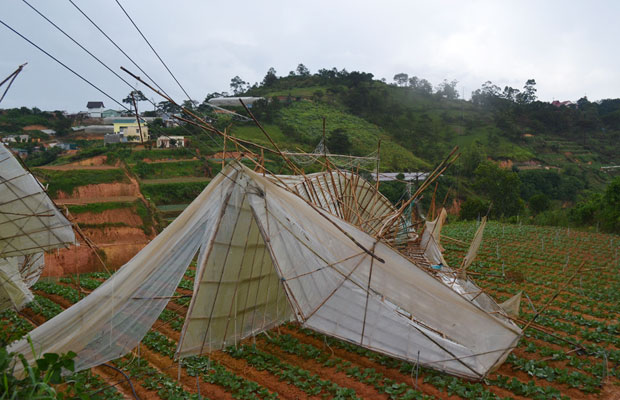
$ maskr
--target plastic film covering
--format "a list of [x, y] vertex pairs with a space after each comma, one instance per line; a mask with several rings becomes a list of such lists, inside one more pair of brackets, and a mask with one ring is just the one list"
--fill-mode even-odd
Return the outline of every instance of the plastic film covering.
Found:
[[0, 143], [0, 258], [16, 256], [22, 256], [69, 245], [75, 242], [75, 237], [70, 222], [60, 213], [36, 179], [22, 167], [18, 161], [4, 145]]
[[235, 344], [242, 339], [280, 324], [291, 319], [291, 310], [277, 273], [272, 262], [271, 255], [248, 204], [246, 192], [248, 179], [246, 175], [240, 175], [224, 207], [224, 213], [212, 241], [201, 249], [195, 282], [194, 295], [190, 304], [177, 355], [181, 357], [193, 354], [199, 354]]
[[[72, 350], [77, 353], [76, 370], [82, 370], [122, 356], [135, 347], [151, 327], [166, 305], [179, 283], [185, 271], [202, 244], [210, 241], [221, 213], [221, 206], [234, 183], [233, 178], [222, 172], [213, 181], [182, 214], [140, 252], [90, 295], [31, 332], [30, 335], [37, 353], [53, 352], [62, 353]], [[34, 358], [27, 341], [23, 339], [9, 346], [9, 351], [21, 353], [31, 362]]]
[[[248, 191], [247, 198], [259, 225], [267, 237], [275, 266], [282, 279], [286, 293], [298, 319], [306, 326], [380, 352], [414, 362], [420, 351], [420, 363], [458, 375], [480, 379], [506, 356], [515, 345], [522, 333], [518, 327], [488, 313], [412, 263], [396, 251], [353, 226], [327, 213], [322, 217], [297, 196], [278, 187], [251, 171], [245, 171], [260, 188], [254, 194]], [[354, 242], [351, 238], [381, 258], [384, 262], [370, 256]]]
[[[65, 352], [71, 350], [78, 352], [77, 369], [84, 369], [120, 356], [135, 346], [154, 322], [168, 300], [164, 297], [172, 294], [194, 254], [200, 249], [193, 297], [179, 344], [178, 355], [183, 356], [220, 348], [295, 317], [305, 326], [379, 352], [413, 362], [419, 357], [421, 364], [457, 375], [480, 379], [499, 364], [516, 344], [521, 334], [519, 327], [487, 312], [385, 244], [340, 218], [308, 204], [306, 200], [234, 161], [219, 174], [195, 201], [160, 235], [91, 295], [31, 333], [38, 351]], [[9, 348], [32, 358], [26, 342], [22, 340]]]
[[464, 271], [469, 267], [477, 255], [478, 250], [482, 242], [484, 230], [487, 222], [487, 218], [485, 215], [482, 220], [476, 232], [465, 257], [464, 258], [463, 263], [461, 269]]
[[33, 295], [28, 288], [20, 275], [17, 257], [11, 257], [9, 258], [0, 259], [0, 311], [12, 308], [19, 311], [28, 303], [33, 300]]
[[439, 265], [440, 264], [447, 266], [448, 264], [445, 260], [442, 253], [443, 249], [440, 243], [441, 232], [443, 224], [447, 216], [446, 210], [442, 208], [439, 215], [435, 220], [426, 222], [424, 231], [421, 238], [420, 246], [424, 251], [424, 256], [433, 264]]
[[520, 304], [522, 296], [522, 291], [519, 291], [518, 293], [510, 298], [499, 305], [508, 315], [514, 318], [518, 318], [519, 316]]

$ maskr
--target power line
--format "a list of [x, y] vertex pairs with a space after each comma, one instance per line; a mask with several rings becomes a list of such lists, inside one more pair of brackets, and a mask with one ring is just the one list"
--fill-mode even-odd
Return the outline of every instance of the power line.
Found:
[[[158, 85], [151, 76], [142, 69], [121, 47], [95, 23], [81, 8], [77, 6], [73, 0], [67, 0], [105, 37], [143, 74], [147, 77], [149, 81], [163, 93], [170, 97], [167, 92]], [[247, 117], [226, 109], [204, 102], [209, 107], [221, 110], [238, 117], [245, 121], [250, 121], [251, 119]], [[182, 86], [181, 87], [187, 96], [191, 100], [189, 96]], [[149, 100], [150, 103], [156, 106], [153, 102]], [[150, 46], [150, 44], [143, 35], [144, 38]], [[126, 16], [131, 19], [125, 11]], [[134, 24], [140, 33], [142, 34], [135, 24]], [[151, 49], [155, 52], [155, 51], [151, 45]], [[180, 86], [179, 82], [176, 83]], [[160, 61], [163, 62], [160, 57]], [[173, 78], [176, 79], [173, 74]], [[171, 74], [170, 70], [168, 70]]]
[[[25, 0], [21, 0], [34, 11], [68, 38], [117, 77], [135, 91], [139, 90], [128, 82], [101, 60], [77, 41], [70, 35], [43, 14], [27, 1]], [[137, 64], [108, 36], [71, 0], [69, 0], [98, 30], [116, 46], [119, 51], [120, 51], [135, 65], [159, 88], [159, 87]], [[24, 37], [14, 30], [13, 31], [28, 41], [34, 46], [48, 55], [77, 75], [81, 78], [84, 79], [84, 78], [53, 57], [42, 49]], [[127, 110], [129, 109], [112, 98], [112, 100]], [[154, 106], [157, 107], [154, 102], [147, 98], [146, 100]], [[111, 97], [97, 87], [95, 87], [107, 96], [111, 98]], [[208, 135], [212, 141], [217, 144], [211, 135]], [[188, 133], [192, 133], [187, 128], [183, 127]], [[14, 76], [9, 85], [10, 86], [15, 77]], [[162, 92], [166, 92], [162, 88]], [[94, 85], [87, 81], [89, 84]]]
[[[136, 87], [132, 85], [116, 72], [87, 49], [48, 18], [33, 6], [25, 0], [21, 0], [26, 4], [38, 14], [47, 21], [53, 26], [67, 37], [88, 54], [122, 81], [135, 91], [139, 91]], [[154, 102], [147, 98], [146, 100], [150, 103], [155, 107], [157, 107]]]
[[138, 27], [130, 16], [120, 3], [118, 0], [115, 0], [118, 5], [131, 22], [136, 29], [149, 46], [154, 53], [179, 86], [185, 94], [190, 101], [193, 101], [189, 95], [166, 64], [159, 55], [142, 32]]
[[4, 21], [0, 20], [0, 23], [29, 43], [36, 48], [58, 63], [88, 84], [123, 108], [129, 111], [129, 109], [97, 86], [71, 68], [49, 53], [40, 47], [29, 39], [7, 24]]
[[137, 68], [160, 90], [167, 95], [167, 94], [141, 67], [121, 48], [117, 45], [115, 41], [102, 30], [84, 11], [75, 4], [73, 0], [68, 0], [88, 21], [122, 53], [133, 65]]
[[48, 18], [33, 6], [25, 0], [21, 0], [43, 18], [72, 41], [83, 50], [107, 69], [131, 88], [137, 91], [137, 88], [136, 88], [128, 82], [116, 72], [114, 71], [107, 65], [87, 49]]
[[[75, 71], [43, 49], [1, 20], [0, 23], [1, 23], [16, 34], [28, 42], [39, 50], [77, 76], [120, 106], [129, 111], [127, 107], [120, 103], [104, 91]], [[112, 70], [104, 63], [65, 32], [26, 1], [22, 0], [23, 1], [42, 17], [64, 34], [76, 44], [85, 51], [129, 86], [134, 90], [138, 90]], [[13, 82], [17, 75], [13, 73], [13, 77], [3, 95], [1, 101]], [[216, 145], [217, 143], [210, 134], [208, 136]], [[182, 126], [182, 128], [191, 134], [191, 133], [187, 128]], [[155, 106], [153, 102], [147, 98], [148, 101]], [[10, 75], [7, 80], [11, 78]]]
[[[78, 46], [107, 69], [131, 88], [136, 91], [138, 91], [138, 89], [132, 85], [123, 78], [97, 57], [58, 26], [33, 6], [25, 0], [21, 0], [38, 14]], [[154, 102], [147, 98], [147, 101], [156, 107]]]
[[[100, 33], [137, 68], [148, 78], [151, 83], [167, 96], [170, 97], [165, 90], [160, 87], [149, 74], [140, 67], [121, 47], [94, 22], [73, 0], [67, 0], [100, 32]], [[157, 108], [157, 106], [154, 102], [147, 98], [147, 101]], [[218, 144], [213, 137], [208, 133], [209, 138], [215, 143]], [[191, 134], [191, 132], [185, 127], [181, 125], [187, 132]], [[137, 90], [133, 86], [129, 85], [135, 90]], [[165, 113], [163, 114], [169, 115], [169, 113]]]

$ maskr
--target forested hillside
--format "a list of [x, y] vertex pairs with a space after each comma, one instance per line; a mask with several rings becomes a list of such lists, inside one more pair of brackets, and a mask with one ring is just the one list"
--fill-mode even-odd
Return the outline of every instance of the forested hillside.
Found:
[[[618, 170], [600, 168], [620, 164], [620, 98], [591, 102], [585, 97], [576, 102], [550, 103], [537, 100], [535, 79], [528, 80], [521, 89], [486, 82], [465, 101], [456, 88], [457, 82], [445, 80], [435, 87], [425, 79], [399, 72], [390, 83], [375, 79], [371, 73], [323, 68], [312, 75], [302, 64], [282, 78], [271, 68], [262, 81], [251, 86], [239, 77], [232, 78], [230, 87], [234, 95], [263, 97], [252, 105], [251, 111], [283, 150], [312, 152], [325, 135], [327, 149], [332, 153], [374, 157], [380, 140], [380, 170], [394, 172], [431, 171], [457, 144], [462, 154], [458, 162], [443, 174], [435, 196], [437, 204], [447, 206], [452, 214], [467, 219], [491, 212], [490, 216], [544, 224], [590, 226], [594, 229], [618, 231], [620, 210], [612, 201], [617, 187], [610, 184]], [[113, 158], [129, 163], [133, 172], [146, 181], [141, 187], [149, 198], [164, 200], [156, 178], [170, 178], [171, 170], [175, 176], [211, 176], [214, 171], [207, 161], [223, 150], [222, 140], [191, 125], [166, 127], [159, 118], [149, 124], [151, 137], [181, 135], [191, 138], [187, 152], [197, 161], [180, 169], [171, 164], [159, 168], [135, 159], [136, 155], [125, 144], [104, 148], [101, 141], [74, 135], [68, 127], [80, 123], [60, 114], [22, 108], [0, 111], [0, 135], [18, 134], [34, 124], [57, 129], [57, 139], [79, 144], [78, 154], [64, 155], [57, 149], [38, 149], [35, 143], [13, 144], [30, 152], [27, 162], [32, 166], [67, 163], [92, 156], [111, 152]], [[254, 123], [214, 109], [208, 105], [208, 100], [227, 93], [210, 93], [202, 103], [186, 101], [182, 104], [233, 135], [267, 147], [272, 145]], [[382, 190], [394, 203], [408, 194], [406, 182], [382, 183]], [[191, 201], [180, 186], [199, 185], [191, 180], [178, 183], [167, 203], [185, 203]], [[180, 107], [165, 101], [149, 116], [161, 116], [180, 111]], [[266, 154], [267, 165], [276, 172], [286, 173], [287, 169], [281, 159]], [[372, 180], [375, 163], [360, 164], [360, 173]], [[429, 206], [431, 198], [430, 194], [420, 199], [423, 211]], [[303, 168], [309, 173], [321, 166], [304, 164]], [[240, 107], [228, 107], [240, 115], [248, 114]], [[46, 135], [29, 131], [45, 141]]]

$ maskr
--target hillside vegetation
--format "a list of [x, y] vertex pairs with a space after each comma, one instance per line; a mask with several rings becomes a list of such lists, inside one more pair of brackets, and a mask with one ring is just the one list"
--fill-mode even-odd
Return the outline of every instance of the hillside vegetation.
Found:
[[[546, 224], [587, 226], [614, 231], [619, 224], [613, 219], [620, 211], [609, 203], [613, 172], [599, 167], [620, 164], [617, 142], [620, 137], [620, 98], [592, 102], [584, 97], [574, 104], [562, 105], [537, 101], [535, 80], [528, 80], [522, 89], [498, 86], [488, 81], [472, 93], [471, 100], [462, 100], [456, 89], [456, 81], [444, 81], [436, 86], [424, 79], [402, 73], [394, 75], [394, 83], [377, 80], [370, 73], [323, 68], [313, 74], [301, 65], [293, 73], [281, 78], [270, 68], [262, 82], [250, 86], [237, 76], [230, 83], [236, 95], [263, 97], [252, 105], [252, 112], [279, 147], [290, 152], [313, 152], [324, 136], [330, 153], [357, 156], [374, 155], [381, 140], [380, 170], [393, 172], [430, 171], [458, 144], [462, 154], [458, 162], [442, 175], [436, 195], [438, 205], [450, 206], [450, 212], [465, 219], [476, 218], [490, 210], [492, 217]], [[68, 163], [106, 154], [108, 164], [125, 163], [130, 172], [142, 181], [143, 190], [158, 205], [188, 204], [204, 184], [195, 180], [173, 181], [184, 177], [211, 178], [219, 171], [224, 144], [221, 138], [190, 125], [166, 128], [160, 119], [150, 125], [153, 138], [162, 135], [182, 135], [190, 138], [190, 147], [182, 149], [133, 148], [129, 145], [102, 146], [101, 141], [76, 139], [61, 128], [57, 139], [79, 144], [80, 151], [67, 155], [55, 149], [37, 151], [35, 143], [18, 143], [12, 145], [31, 152], [26, 162], [33, 166]], [[206, 102], [220, 93], [212, 93], [201, 103], [184, 102], [184, 106], [203, 116], [218, 128], [235, 136], [272, 149], [271, 143], [255, 124], [227, 114], [216, 113]], [[64, 118], [60, 114], [22, 108], [0, 111], [0, 131], [13, 135], [30, 122], [52, 127]], [[90, 178], [89, 172], [76, 172], [76, 178], [61, 175], [44, 177], [54, 192], [59, 187], [114, 180], [113, 172], [97, 174]], [[406, 185], [401, 182], [382, 183], [381, 189], [395, 202], [406, 196]], [[291, 173], [280, 157], [265, 151], [265, 166], [275, 173]], [[370, 180], [375, 166], [374, 161], [359, 164], [360, 172]], [[173, 103], [161, 102], [160, 111], [180, 111]], [[321, 165], [299, 164], [307, 173], [319, 170]], [[431, 194], [421, 198], [423, 210], [430, 205]], [[231, 107], [238, 114], [246, 114], [242, 107]], [[227, 151], [241, 151], [228, 142]], [[258, 157], [262, 150], [252, 147]], [[225, 155], [224, 163], [233, 156]]]

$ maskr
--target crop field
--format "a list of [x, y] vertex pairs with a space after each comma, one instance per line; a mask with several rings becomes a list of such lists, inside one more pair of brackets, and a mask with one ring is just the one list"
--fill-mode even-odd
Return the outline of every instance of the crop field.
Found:
[[[471, 269], [472, 275], [480, 286], [499, 301], [503, 301], [522, 289], [524, 293], [520, 311], [521, 326], [540, 313], [502, 367], [482, 382], [472, 382], [371, 352], [358, 346], [318, 334], [293, 324], [282, 326], [222, 351], [183, 359], [180, 364], [172, 360], [189, 301], [189, 297], [179, 297], [172, 300], [136, 350], [109, 363], [131, 377], [132, 388], [125, 378], [112, 368], [102, 366], [78, 373], [72, 378], [76, 385], [84, 385], [96, 399], [134, 398], [133, 389], [140, 399], [357, 399], [509, 399], [618, 399], [620, 395], [620, 270], [618, 254], [620, 237], [558, 228], [552, 228], [488, 223], [482, 247]], [[9, 311], [0, 314], [0, 342], [15, 340], [76, 302], [107, 279], [104, 272], [62, 278], [57, 282], [39, 282], [33, 287], [37, 300], [19, 314]], [[443, 242], [450, 265], [458, 266], [476, 229], [476, 223], [458, 223], [445, 226]], [[195, 270], [190, 266], [177, 290], [178, 295], [191, 295]]]

